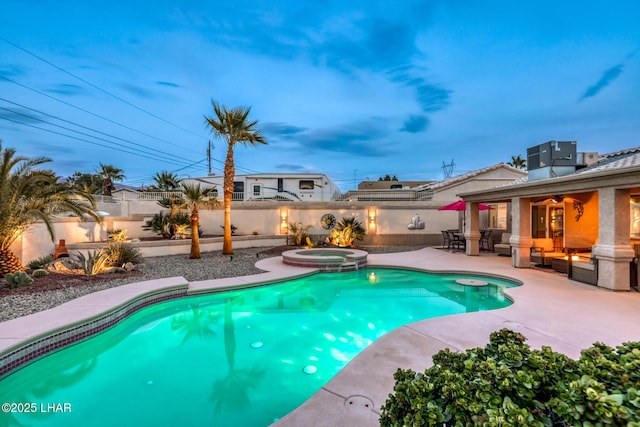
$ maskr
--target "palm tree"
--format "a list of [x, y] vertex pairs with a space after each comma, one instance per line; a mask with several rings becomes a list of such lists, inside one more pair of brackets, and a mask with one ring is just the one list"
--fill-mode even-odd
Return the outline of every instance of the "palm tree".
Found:
[[180, 187], [180, 178], [174, 173], [166, 171], [156, 173], [156, 174], [153, 178], [156, 184], [155, 187], [160, 191], [177, 191]]
[[44, 222], [53, 241], [55, 237], [51, 219], [57, 215], [71, 212], [79, 216], [87, 214], [100, 222], [101, 218], [95, 209], [95, 202], [90, 194], [82, 190], [71, 187], [58, 181], [59, 177], [49, 170], [35, 170], [34, 168], [52, 160], [45, 157], [30, 158], [16, 155], [15, 149], [9, 148], [2, 150], [2, 145], [0, 140], [0, 277], [18, 271], [24, 271], [24, 268], [16, 255], [10, 249], [13, 242], [32, 225], [39, 221]]
[[205, 117], [206, 122], [217, 136], [227, 142], [227, 151], [224, 169], [223, 194], [224, 214], [224, 227], [223, 254], [229, 255], [233, 253], [231, 234], [231, 203], [234, 186], [235, 165], [234, 164], [234, 147], [236, 143], [240, 143], [252, 145], [263, 144], [268, 144], [257, 128], [257, 121], [249, 121], [248, 118], [250, 111], [250, 107], [237, 107], [232, 109], [228, 109], [212, 101], [215, 117]]
[[111, 196], [114, 188], [114, 181], [122, 181], [125, 177], [123, 170], [111, 165], [107, 165], [100, 163], [98, 168], [97, 173], [102, 179], [102, 194], [106, 196]]
[[199, 205], [208, 208], [214, 208], [219, 206], [219, 202], [215, 197], [211, 198], [210, 196], [213, 191], [213, 188], [202, 188], [200, 184], [190, 184], [182, 183], [182, 187], [181, 189], [184, 195], [184, 201], [180, 208], [191, 210], [191, 244], [190, 259], [200, 259], [201, 257], [199, 242], [199, 235], [198, 231], [199, 225]]
[[514, 167], [518, 169], [526, 170], [527, 166], [526, 165], [526, 160], [522, 158], [520, 154], [516, 156], [511, 156], [511, 161], [506, 163], [508, 164], [507, 165]]

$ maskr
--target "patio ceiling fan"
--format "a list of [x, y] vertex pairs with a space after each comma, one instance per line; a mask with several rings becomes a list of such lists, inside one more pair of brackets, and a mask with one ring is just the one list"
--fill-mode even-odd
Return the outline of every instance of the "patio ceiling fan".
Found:
[[552, 196], [536, 202], [536, 203], [549, 204], [571, 203], [573, 204], [573, 208], [576, 212], [575, 220], [579, 221], [584, 212], [584, 203], [580, 200], [569, 196], [557, 195]]

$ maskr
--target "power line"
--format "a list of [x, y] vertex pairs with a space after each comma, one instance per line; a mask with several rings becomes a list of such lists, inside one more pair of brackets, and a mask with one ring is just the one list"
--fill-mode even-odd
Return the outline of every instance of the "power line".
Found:
[[[54, 134], [77, 140], [85, 142], [106, 148], [112, 149], [113, 147], [108, 146], [104, 144], [99, 143], [59, 132], [31, 124], [22, 122], [5, 117], [0, 117], [0, 119], [6, 120], [11, 122], [25, 126], [31, 127], [37, 129]], [[136, 152], [129, 151], [125, 149], [120, 151], [122, 152], [145, 158], [152, 160], [158, 161], [159, 159], [150, 157]], [[50, 124], [55, 126], [78, 133], [83, 134], [80, 132], [76, 131], [54, 124]], [[96, 137], [89, 135], [91, 137], [96, 138]]]
[[47, 60], [32, 52], [12, 42], [1, 36], [0, 39], [8, 44], [32, 56], [58, 70], [111, 97], [123, 103], [160, 121], [191, 134], [199, 138], [202, 137], [181, 126], [167, 120], [136, 105], [80, 77]]
[[[175, 146], [175, 143], [154, 136], [131, 127], [115, 121], [106, 117], [70, 103], [46, 93], [13, 80], [5, 76], [0, 75], [0, 78], [10, 82], [42, 96], [44, 96], [63, 104], [108, 122], [139, 134], [169, 145]], [[186, 149], [191, 152], [196, 153], [195, 150]]]
[[[4, 98], [0, 97], [0, 100], [8, 103], [37, 113], [78, 127], [84, 129], [136, 146], [140, 147], [147, 150], [151, 150], [151, 152], [147, 151], [148, 154], [160, 157], [164, 157], [155, 153], [160, 153], [168, 156], [169, 160], [173, 161], [177, 159], [181, 159], [186, 162], [190, 162], [193, 160], [184, 158], [139, 144], [113, 135], [66, 120], [54, 115], [49, 114], [39, 110], [25, 106], [21, 104], [13, 102]], [[7, 111], [45, 123], [58, 126], [43, 120], [37, 117], [22, 113], [8, 108], [0, 107], [0, 109]], [[123, 146], [123, 145], [100, 138], [63, 127], [64, 129], [69, 130], [114, 144], [114, 145]]]
[[[93, 135], [73, 129], [47, 121], [38, 118], [34, 116], [22, 113], [6, 108], [0, 106], [0, 110], [8, 111], [16, 115], [22, 116], [42, 123], [72, 132], [117, 146], [131, 149], [133, 149], [124, 145]], [[142, 155], [138, 153], [142, 153], [147, 154], [144, 157], [155, 160], [167, 161], [178, 164], [183, 164], [183, 163], [173, 158], [159, 155], [143, 151], [135, 148], [136, 152], [126, 151], [131, 154]], [[113, 149], [113, 147], [101, 144], [94, 143], [95, 145], [99, 145], [108, 148]], [[80, 139], [80, 140], [92, 143], [91, 141]], [[0, 117], [0, 119], [4, 119], [9, 120], [5, 117]], [[50, 131], [44, 128], [39, 128], [43, 130]], [[29, 125], [26, 123], [22, 122], [23, 125]], [[147, 157], [152, 156], [154, 157]]]

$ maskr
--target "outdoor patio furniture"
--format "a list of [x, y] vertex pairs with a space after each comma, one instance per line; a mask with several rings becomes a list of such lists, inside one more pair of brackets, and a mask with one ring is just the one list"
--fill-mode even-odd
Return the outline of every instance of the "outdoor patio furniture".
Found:
[[531, 249], [530, 259], [535, 265], [548, 267], [552, 266], [552, 259], [563, 257], [567, 254], [564, 251], [554, 247], [553, 239], [547, 238], [535, 238]]
[[491, 251], [489, 238], [490, 238], [492, 231], [493, 230], [481, 230], [481, 235], [479, 243], [480, 249], [480, 251]]
[[451, 249], [450, 248], [450, 244], [451, 240], [449, 235], [448, 230], [441, 230], [441, 231], [443, 238], [443, 248], [447, 250]]
[[466, 246], [466, 241], [463, 234], [457, 231], [447, 230], [450, 240], [448, 249], [454, 252], [456, 251], [456, 249], [464, 251]]
[[598, 279], [598, 262], [595, 256], [588, 258], [580, 256], [578, 261], [573, 261], [571, 264], [571, 271], [570, 278], [573, 280], [593, 285], [597, 285]]
[[503, 233], [501, 237], [501, 242], [493, 244], [493, 250], [496, 254], [501, 255], [511, 256], [511, 246], [509, 242], [510, 236], [511, 238], [511, 233]]

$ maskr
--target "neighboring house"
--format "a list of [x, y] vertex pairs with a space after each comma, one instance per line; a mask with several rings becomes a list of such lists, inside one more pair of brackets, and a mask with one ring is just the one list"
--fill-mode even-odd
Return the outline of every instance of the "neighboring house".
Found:
[[[300, 202], [319, 202], [335, 200], [340, 194], [339, 189], [327, 175], [306, 173], [298, 174], [273, 174], [264, 173], [260, 174], [235, 175], [233, 200], [240, 201], [277, 201]], [[183, 181], [207, 184], [215, 187], [217, 191], [217, 197], [222, 198], [224, 175], [217, 175], [198, 178], [188, 178]]]
[[[427, 181], [411, 187], [407, 185], [410, 181], [402, 182], [384, 181], [383, 189], [373, 185], [379, 183], [375, 181], [366, 181], [358, 186], [359, 190], [352, 190], [342, 195], [339, 199], [353, 202], [374, 201], [386, 201], [393, 202], [404, 201], [408, 202], [417, 201], [441, 201], [443, 205], [458, 200], [457, 192], [466, 191], [471, 191], [479, 189], [491, 188], [508, 183], [527, 176], [527, 172], [507, 165], [503, 163], [493, 165], [439, 181]], [[398, 184], [399, 188], [392, 187], [393, 184]], [[373, 184], [366, 188], [368, 183]]]
[[566, 251], [589, 251], [598, 286], [616, 290], [629, 290], [633, 276], [634, 244], [640, 243], [640, 147], [620, 151], [598, 156], [593, 153], [578, 153], [576, 143], [572, 141], [550, 141], [528, 149], [529, 178], [496, 188], [472, 191], [460, 191], [458, 195], [468, 202], [466, 235], [467, 239], [467, 255], [477, 255], [480, 224], [478, 203], [510, 202], [511, 206], [511, 229], [512, 266], [527, 268], [531, 266], [530, 255], [534, 239], [547, 239], [552, 241], [555, 248]]

